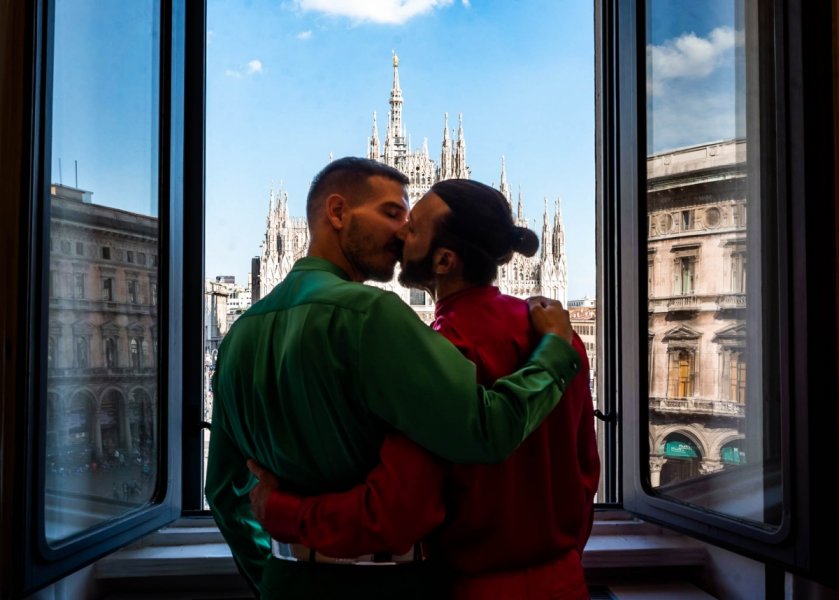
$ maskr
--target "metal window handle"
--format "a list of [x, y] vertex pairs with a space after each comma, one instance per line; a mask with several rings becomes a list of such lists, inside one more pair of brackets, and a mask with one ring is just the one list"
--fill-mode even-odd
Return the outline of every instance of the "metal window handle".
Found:
[[615, 423], [617, 419], [616, 414], [609, 412], [604, 414], [599, 408], [594, 411], [594, 416], [599, 419], [605, 422], [610, 423]]

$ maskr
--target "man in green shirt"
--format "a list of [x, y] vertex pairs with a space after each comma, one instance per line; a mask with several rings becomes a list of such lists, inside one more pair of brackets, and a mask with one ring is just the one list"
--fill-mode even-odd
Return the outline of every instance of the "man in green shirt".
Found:
[[423, 597], [428, 579], [419, 562], [390, 566], [361, 566], [282, 560], [272, 556], [271, 540], [252, 515], [248, 493], [256, 482], [245, 465], [250, 457], [277, 475], [284, 489], [305, 495], [344, 490], [358, 484], [378, 462], [378, 451], [385, 434], [392, 427], [445, 459], [454, 462], [497, 462], [506, 458], [549, 413], [578, 369], [579, 357], [570, 345], [571, 329], [568, 314], [558, 303], [534, 302], [531, 315], [536, 330], [546, 335], [524, 367], [487, 389], [477, 385], [475, 367], [456, 347], [421, 321], [395, 294], [361, 283], [366, 280], [388, 281], [401, 254], [401, 244], [396, 235], [408, 216], [407, 179], [400, 172], [375, 161], [350, 157], [331, 162], [313, 180], [306, 203], [311, 240], [308, 256], [298, 261], [285, 279], [237, 320], [220, 346], [213, 382], [214, 408], [205, 491], [212, 513], [242, 572], [261, 596], [323, 598], [327, 584], [367, 598]]

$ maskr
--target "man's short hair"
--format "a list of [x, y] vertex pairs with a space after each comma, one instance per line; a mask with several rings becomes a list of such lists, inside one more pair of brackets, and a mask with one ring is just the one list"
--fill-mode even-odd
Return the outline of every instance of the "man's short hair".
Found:
[[357, 201], [365, 198], [369, 191], [368, 180], [374, 176], [381, 176], [399, 183], [404, 186], [409, 182], [409, 178], [396, 169], [387, 165], [371, 159], [350, 156], [334, 160], [328, 164], [313, 178], [307, 197], [306, 211], [308, 220], [311, 225], [324, 200], [331, 193], [338, 192], [349, 196], [350, 201]]
[[429, 191], [436, 194], [446, 203], [450, 210], [438, 220], [432, 249], [443, 246], [459, 254], [463, 263], [463, 276], [466, 281], [478, 285], [489, 285], [497, 277], [497, 267], [510, 261], [515, 251], [528, 257], [533, 256], [540, 245], [536, 234], [527, 228], [516, 225], [513, 219], [511, 207], [506, 197], [499, 191], [485, 184], [473, 180], [461, 179], [449, 179], [435, 183]]

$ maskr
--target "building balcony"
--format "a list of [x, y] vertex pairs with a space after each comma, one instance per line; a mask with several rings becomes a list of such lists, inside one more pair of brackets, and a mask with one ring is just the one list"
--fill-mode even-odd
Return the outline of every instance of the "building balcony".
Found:
[[735, 309], [746, 309], [746, 293], [730, 293], [721, 295], [717, 298], [717, 304], [720, 310]]
[[111, 378], [118, 379], [122, 379], [138, 377], [145, 378], [157, 376], [157, 368], [153, 366], [146, 366], [142, 367], [95, 367], [81, 368], [77, 367], [63, 368], [48, 368], [48, 379], [53, 381], [59, 379], [77, 379], [77, 378], [102, 380]]
[[50, 311], [54, 312], [61, 311], [66, 311], [80, 313], [94, 313], [141, 316], [157, 316], [157, 305], [78, 298], [72, 298], [52, 297], [50, 301]]
[[667, 302], [667, 308], [670, 310], [698, 310], [700, 305], [700, 298], [694, 294], [687, 295], [680, 295], [669, 298]]
[[701, 296], [694, 294], [688, 294], [684, 295], [658, 296], [650, 297], [648, 303], [648, 310], [652, 313], [659, 313], [675, 311], [698, 311], [702, 307], [703, 303], [711, 302], [715, 302], [716, 297]]
[[718, 400], [696, 397], [649, 397], [649, 407], [651, 411], [670, 414], [696, 414], [717, 416], [736, 417], [741, 418], [745, 416], [745, 405], [737, 402], [725, 400]]

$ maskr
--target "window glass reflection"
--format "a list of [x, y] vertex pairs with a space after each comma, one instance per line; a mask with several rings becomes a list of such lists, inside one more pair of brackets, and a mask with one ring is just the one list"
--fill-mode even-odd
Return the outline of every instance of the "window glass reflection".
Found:
[[124, 3], [56, 0], [55, 5], [54, 79], [50, 205], [49, 295], [44, 497], [46, 537], [50, 543], [63, 540], [150, 503], [155, 491], [160, 451], [157, 423], [159, 407], [157, 356], [151, 356], [147, 341], [157, 330], [156, 288], [159, 272], [144, 259], [158, 254], [157, 158], [158, 154], [159, 1], [151, 0]]
[[650, 483], [656, 492], [730, 515], [772, 523], [767, 506], [767, 474], [762, 463], [767, 448], [777, 446], [774, 424], [765, 424], [758, 392], [748, 388], [747, 375], [760, 360], [761, 301], [749, 293], [749, 251], [760, 246], [760, 232], [749, 227], [748, 214], [755, 204], [756, 165], [759, 149], [747, 123], [757, 122], [746, 107], [756, 107], [757, 82], [748, 78], [758, 70], [748, 62], [758, 58], [745, 52], [747, 35], [756, 35], [746, 16], [750, 6], [742, 0], [718, 0], [697, 4], [660, 0], [647, 0], [647, 163], [649, 399]]

